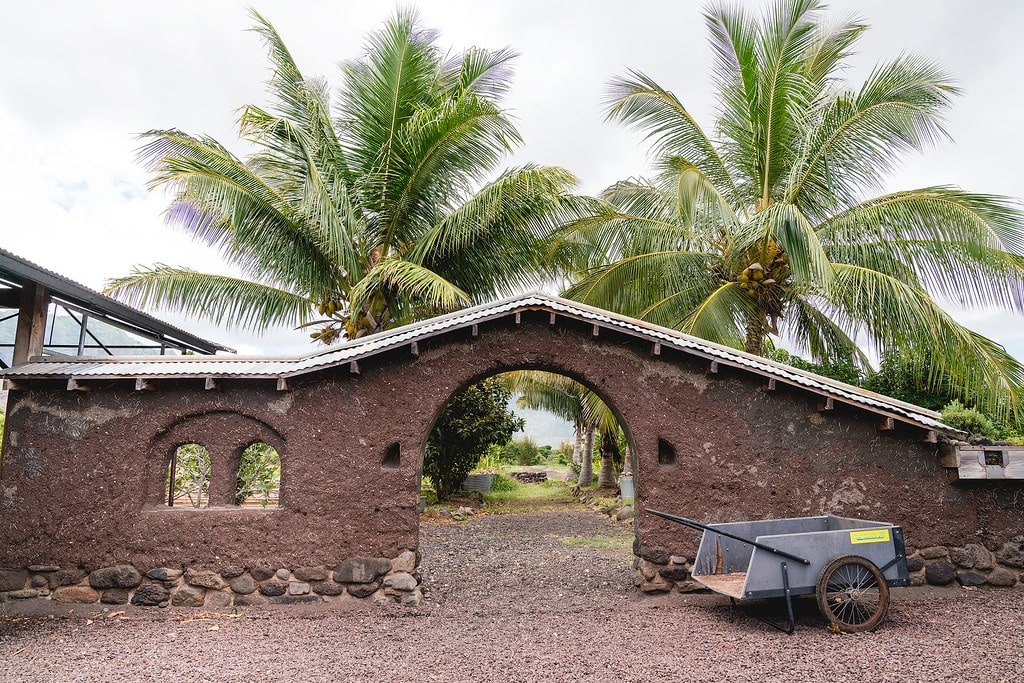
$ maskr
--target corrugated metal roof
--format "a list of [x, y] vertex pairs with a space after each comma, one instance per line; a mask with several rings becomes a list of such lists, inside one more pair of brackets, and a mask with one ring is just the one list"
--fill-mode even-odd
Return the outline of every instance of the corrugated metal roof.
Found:
[[462, 310], [357, 340], [308, 356], [295, 358], [166, 356], [162, 357], [132, 357], [44, 360], [18, 366], [1, 373], [8, 378], [78, 378], [82, 379], [219, 377], [226, 378], [288, 378], [366, 358], [382, 352], [434, 337], [451, 330], [459, 329], [527, 310], [542, 310], [612, 328], [674, 348], [804, 388], [819, 394], [902, 419], [926, 428], [951, 433], [958, 433], [941, 422], [938, 413], [853, 386], [672, 330], [564, 299], [540, 294], [529, 294]]

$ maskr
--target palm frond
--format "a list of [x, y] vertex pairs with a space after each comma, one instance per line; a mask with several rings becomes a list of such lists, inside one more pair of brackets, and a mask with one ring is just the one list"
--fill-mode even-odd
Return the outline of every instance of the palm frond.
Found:
[[808, 354], [813, 361], [821, 363], [852, 358], [860, 368], [866, 369], [871, 367], [870, 359], [857, 344], [856, 340], [838, 325], [828, 313], [815, 305], [815, 297], [806, 298], [795, 296], [788, 301], [787, 314], [782, 321], [780, 336], [795, 343], [795, 351]]
[[549, 236], [559, 223], [578, 219], [587, 209], [586, 203], [577, 202], [568, 193], [577, 180], [570, 172], [557, 167], [527, 167], [509, 170], [484, 187], [420, 236], [407, 258], [433, 270], [451, 280], [461, 282], [476, 302], [497, 295], [510, 295], [527, 287], [541, 286], [558, 274], [559, 261], [552, 258]]
[[[828, 287], [832, 274], [829, 258], [814, 227], [796, 205], [785, 203], [776, 203], [757, 213], [754, 219], [739, 227], [735, 234], [735, 252], [745, 258], [752, 251], [756, 251], [772, 241], [780, 245], [787, 255], [795, 286], [802, 287], [812, 283], [819, 287]], [[749, 264], [738, 264], [743, 267]]]
[[135, 267], [128, 276], [107, 280], [104, 292], [134, 306], [147, 309], [158, 308], [181, 311], [194, 316], [209, 319], [218, 324], [229, 324], [255, 331], [278, 325], [296, 326], [306, 322], [312, 313], [311, 303], [308, 298], [274, 286], [226, 276], [202, 273], [188, 269], [158, 264], [152, 267]]
[[713, 144], [690, 114], [673, 94], [663, 89], [647, 76], [639, 72], [631, 71], [629, 76], [615, 79], [610, 83], [606, 118], [645, 132], [645, 137], [653, 142], [651, 152], [655, 157], [668, 156], [680, 157], [688, 160], [697, 168], [732, 202], [736, 201], [737, 191], [726, 167]]
[[473, 47], [463, 53], [457, 69], [452, 74], [460, 91], [480, 95], [492, 101], [499, 101], [509, 91], [513, 74], [511, 64], [519, 55], [509, 47], [497, 50], [489, 50]]
[[887, 64], [879, 65], [857, 93], [843, 93], [834, 97], [806, 134], [802, 156], [794, 166], [786, 193], [789, 201], [797, 202], [813, 215], [823, 216], [831, 212], [851, 205], [862, 193], [879, 190], [884, 179], [910, 151], [919, 151], [937, 139], [948, 137], [942, 125], [942, 116], [949, 107], [951, 96], [957, 92], [948, 75], [935, 64], [916, 56], [906, 55]]
[[719, 344], [740, 349], [745, 333], [746, 323], [754, 309], [753, 301], [733, 282], [723, 283], [697, 306], [691, 309], [690, 313], [678, 327], [681, 331]]
[[519, 407], [548, 412], [575, 424], [583, 424], [584, 401], [583, 396], [587, 390], [585, 386], [566, 376], [543, 371], [529, 370], [521, 370], [501, 374], [497, 377], [507, 389], [519, 395], [517, 401]]
[[680, 251], [665, 251], [632, 255], [594, 269], [578, 278], [562, 295], [568, 298], [672, 327], [677, 326], [691, 306], [702, 301], [720, 286], [720, 282], [713, 274], [712, 264], [718, 260], [713, 255]]
[[1003, 197], [971, 193], [954, 188], [939, 186], [895, 193], [869, 200], [831, 218], [819, 226], [819, 235], [831, 260], [863, 266], [899, 277], [962, 306], [975, 307], [995, 306], [1024, 313], [1024, 229], [1024, 212], [1019, 201]]
[[[401, 293], [401, 298], [413, 301], [432, 310], [435, 314], [453, 310], [469, 304], [471, 300], [468, 294], [436, 273], [418, 264], [395, 257], [388, 257], [370, 269], [362, 279], [351, 288], [350, 295], [350, 304], [353, 315], [359, 315], [376, 293], [382, 291], [393, 291]], [[398, 320], [399, 324], [406, 324], [409, 320]]]
[[448, 100], [435, 107], [420, 110], [403, 128], [402, 150], [406, 165], [395, 185], [396, 194], [391, 200], [390, 222], [382, 239], [383, 244], [401, 244], [415, 240], [426, 228], [434, 223], [437, 215], [448, 207], [458, 206], [521, 139], [508, 118], [490, 101], [467, 95], [454, 100]]
[[147, 132], [143, 137], [150, 140], [140, 151], [140, 158], [155, 172], [151, 187], [168, 186], [179, 192], [168, 213], [168, 220], [197, 238], [217, 248], [226, 260], [256, 278], [270, 273], [274, 279], [296, 289], [307, 288], [313, 283], [333, 282], [339, 277], [338, 265], [322, 254], [316, 242], [297, 218], [295, 211], [273, 188], [215, 141], [204, 138], [195, 138], [176, 130]]
[[837, 263], [835, 285], [828, 294], [829, 301], [838, 306], [852, 323], [858, 324], [878, 352], [898, 352], [902, 349], [927, 350], [931, 360], [929, 385], [938, 389], [941, 382], [957, 396], [995, 414], [1005, 416], [1010, 412], [1019, 413], [1024, 407], [1024, 367], [999, 345], [959, 324], [922, 290], [915, 289], [876, 271]]

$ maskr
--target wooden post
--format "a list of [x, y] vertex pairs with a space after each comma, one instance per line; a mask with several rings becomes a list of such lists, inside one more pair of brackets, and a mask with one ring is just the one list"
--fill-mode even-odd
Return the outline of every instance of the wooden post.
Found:
[[25, 281], [22, 286], [19, 312], [12, 361], [12, 365], [24, 364], [32, 357], [42, 355], [48, 308], [50, 301], [49, 294], [46, 289], [37, 283], [29, 281]]

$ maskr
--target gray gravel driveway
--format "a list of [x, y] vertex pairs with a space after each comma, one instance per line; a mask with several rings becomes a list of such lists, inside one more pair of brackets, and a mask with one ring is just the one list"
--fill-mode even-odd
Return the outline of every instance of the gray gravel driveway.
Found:
[[1024, 590], [895, 589], [888, 621], [874, 633], [846, 637], [826, 632], [813, 600], [799, 599], [797, 632], [790, 637], [731, 607], [727, 599], [713, 594], [646, 596], [635, 591], [628, 549], [632, 530], [590, 511], [479, 516], [455, 524], [425, 524], [422, 529], [425, 604], [413, 610], [390, 605], [261, 606], [225, 613], [183, 609], [67, 610], [52, 604], [5, 605], [0, 620], [0, 680], [5, 681], [381, 681], [648, 681], [987, 681], [1018, 681], [1024, 674]]

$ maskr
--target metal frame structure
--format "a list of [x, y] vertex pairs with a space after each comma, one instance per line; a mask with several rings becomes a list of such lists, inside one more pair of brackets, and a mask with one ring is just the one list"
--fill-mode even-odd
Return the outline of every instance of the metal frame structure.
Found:
[[[0, 248], [0, 322], [19, 317], [18, 331], [14, 340], [0, 339], [0, 349], [18, 349], [21, 343], [31, 350], [28, 356], [51, 355], [82, 356], [88, 350], [111, 356], [134, 352], [159, 350], [160, 356], [170, 351], [208, 355], [220, 352], [234, 352], [231, 348], [196, 336], [153, 317]], [[106, 345], [89, 326], [90, 321], [98, 321], [150, 342], [133, 345]], [[62, 310], [80, 326], [77, 345], [52, 343], [53, 325], [58, 309]], [[50, 344], [45, 341], [47, 321], [50, 329]], [[0, 369], [8, 367], [0, 358]], [[26, 335], [32, 337], [31, 342], [24, 339]]]

